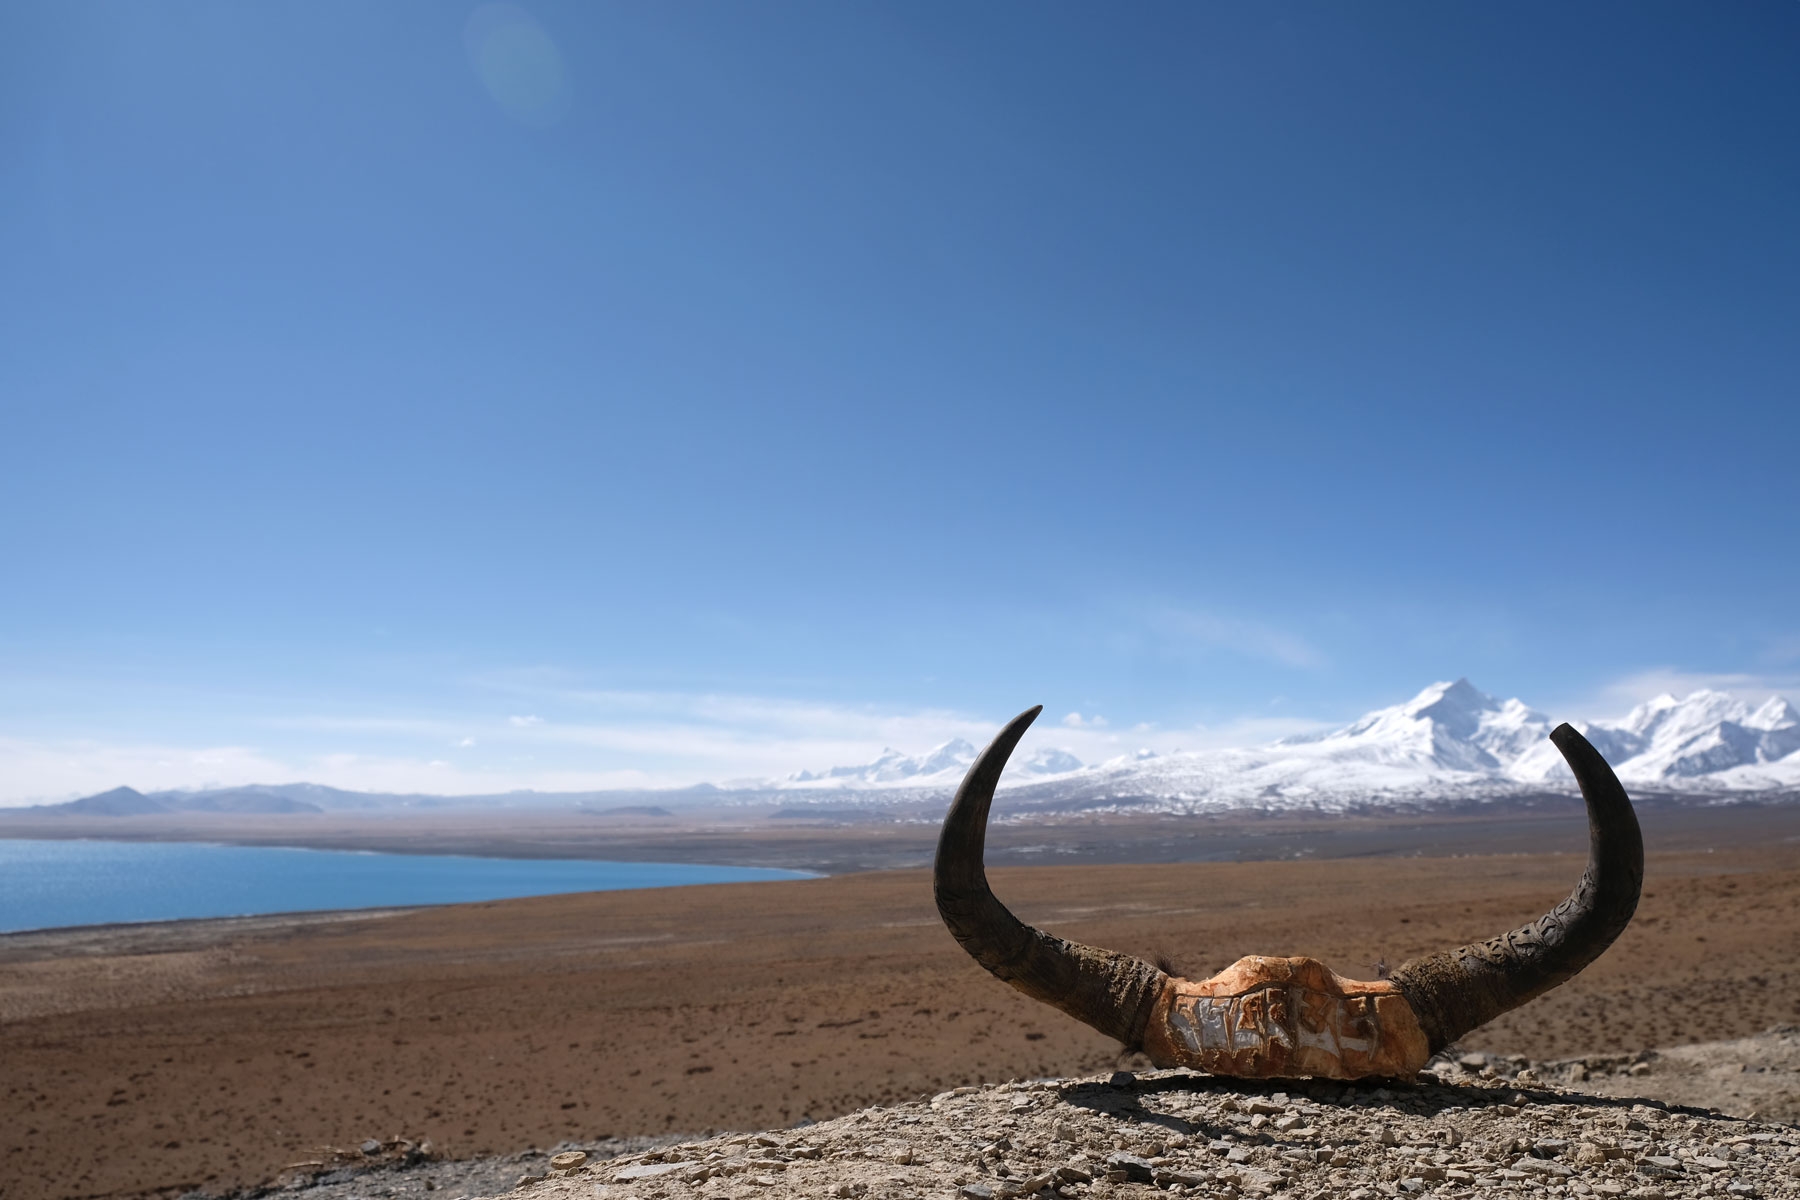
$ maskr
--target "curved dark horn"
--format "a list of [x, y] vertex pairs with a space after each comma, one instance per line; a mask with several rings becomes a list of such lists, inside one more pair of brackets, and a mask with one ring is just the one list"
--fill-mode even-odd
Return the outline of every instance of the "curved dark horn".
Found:
[[1565, 982], [1595, 960], [1624, 930], [1637, 907], [1644, 870], [1641, 833], [1631, 802], [1605, 759], [1571, 726], [1563, 723], [1549, 735], [1572, 769], [1586, 803], [1590, 828], [1590, 855], [1586, 871], [1572, 893], [1546, 915], [1505, 935], [1405, 963], [1391, 977], [1419, 1017], [1433, 1054], [1475, 1028]]
[[998, 781], [1009, 755], [1042, 708], [1037, 705], [1009, 723], [974, 762], [957, 793], [942, 828], [934, 866], [934, 889], [938, 910], [953, 936], [983, 967], [1028, 996], [1052, 1005], [1133, 1049], [1140, 1047], [1149, 1016], [1167, 978], [1160, 969], [1133, 957], [1066, 941], [1022, 923], [993, 896], [986, 879], [983, 858], [988, 815]]

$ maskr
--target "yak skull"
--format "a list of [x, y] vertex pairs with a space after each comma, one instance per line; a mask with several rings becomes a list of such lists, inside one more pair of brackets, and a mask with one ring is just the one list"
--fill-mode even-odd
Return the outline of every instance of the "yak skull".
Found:
[[1027, 995], [1042, 1000], [1149, 1056], [1157, 1067], [1188, 1067], [1238, 1077], [1407, 1077], [1464, 1034], [1565, 981], [1599, 956], [1624, 929], [1637, 905], [1643, 870], [1642, 838], [1630, 800], [1602, 756], [1571, 725], [1561, 725], [1549, 735], [1572, 769], [1586, 803], [1590, 829], [1589, 866], [1573, 892], [1549, 913], [1504, 935], [1404, 963], [1387, 980], [1346, 980], [1311, 958], [1246, 957], [1206, 981], [1179, 979], [1135, 957], [1069, 942], [1020, 922], [991, 894], [982, 858], [988, 813], [1004, 763], [1042, 707], [1015, 718], [976, 759], [952, 803], [940, 837], [933, 876], [938, 909], [953, 935], [982, 966]]

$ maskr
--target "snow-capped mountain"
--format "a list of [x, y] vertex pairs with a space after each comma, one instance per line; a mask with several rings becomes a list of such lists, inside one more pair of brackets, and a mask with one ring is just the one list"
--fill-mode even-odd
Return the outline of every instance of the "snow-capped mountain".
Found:
[[[1065, 751], [1031, 747], [1029, 736], [1001, 783], [1020, 802], [1078, 808], [1126, 806], [1197, 812], [1244, 807], [1334, 809], [1371, 803], [1451, 803], [1535, 792], [1573, 790], [1573, 779], [1547, 735], [1556, 722], [1515, 699], [1499, 701], [1462, 679], [1432, 685], [1404, 703], [1374, 711], [1335, 731], [1246, 748], [1125, 757], [1086, 767]], [[1800, 712], [1779, 696], [1755, 709], [1724, 692], [1699, 691], [1683, 700], [1665, 695], [1640, 706], [1617, 723], [1576, 723], [1627, 783], [1673, 793], [1709, 794], [1780, 788], [1800, 790]], [[953, 788], [974, 758], [975, 747], [959, 739], [915, 758], [888, 749], [873, 763], [793, 776], [778, 787]]]
[[1433, 769], [1485, 773], [1499, 771], [1544, 740], [1551, 726], [1549, 720], [1515, 699], [1499, 702], [1475, 689], [1465, 678], [1454, 682], [1434, 684], [1406, 703], [1372, 712], [1340, 730], [1315, 737], [1288, 739], [1277, 746], [1317, 746], [1329, 756]]
[[[1773, 697], [1754, 710], [1745, 702], [1722, 691], [1700, 690], [1681, 700], [1666, 694], [1636, 707], [1618, 724], [1575, 724], [1611, 762], [1622, 779], [1671, 784], [1686, 783], [1728, 789], [1800, 785], [1800, 713], [1783, 697]], [[1517, 779], [1553, 778], [1559, 764], [1552, 749], [1547, 756], [1541, 748], [1524, 754], [1513, 769]]]
[[1014, 783], [1031, 802], [1089, 808], [1115, 805], [1181, 811], [1212, 811], [1240, 808], [1338, 809], [1368, 803], [1461, 800], [1522, 790], [1507, 771], [1524, 751], [1547, 735], [1552, 723], [1517, 700], [1497, 702], [1464, 680], [1431, 685], [1406, 703], [1374, 711], [1336, 731], [1246, 748], [1173, 753], [1147, 759], [1115, 761], [1037, 787], [1024, 780]]

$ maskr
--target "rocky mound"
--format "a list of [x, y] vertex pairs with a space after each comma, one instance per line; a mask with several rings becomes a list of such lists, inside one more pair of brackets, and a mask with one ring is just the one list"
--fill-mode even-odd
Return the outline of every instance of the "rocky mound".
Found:
[[368, 1144], [331, 1162], [305, 1163], [279, 1186], [313, 1200], [432, 1195], [432, 1200], [499, 1194], [543, 1200], [651, 1200], [840, 1197], [858, 1200], [1092, 1200], [1150, 1194], [1146, 1189], [1225, 1200], [1257, 1197], [1362, 1200], [1409, 1196], [1455, 1198], [1517, 1193], [1537, 1197], [1741, 1197], [1800, 1200], [1800, 1126], [1641, 1097], [1644, 1089], [1792, 1115], [1800, 1066], [1800, 1029], [1784, 1027], [1750, 1039], [1634, 1055], [1540, 1063], [1476, 1052], [1436, 1060], [1416, 1082], [1404, 1085], [1241, 1081], [1184, 1072], [1153, 1072], [960, 1088], [898, 1107], [866, 1109], [826, 1122], [778, 1131], [565, 1146], [473, 1162], [424, 1162], [411, 1144]]
[[1291, 1196], [1369, 1200], [1378, 1195], [1472, 1196], [1497, 1188], [1537, 1195], [1800, 1197], [1800, 1128], [1479, 1077], [1395, 1087], [1346, 1086], [1326, 1083], [1258, 1085], [1179, 1071], [955, 1089], [927, 1101], [857, 1113], [803, 1129], [726, 1136], [661, 1148], [591, 1165], [563, 1155], [548, 1178], [522, 1181], [535, 1200], [682, 1196], [915, 1197], [959, 1195], [964, 1200], [1003, 1200], [1042, 1193], [1065, 1197], [1124, 1195], [1145, 1187], [1208, 1197]]

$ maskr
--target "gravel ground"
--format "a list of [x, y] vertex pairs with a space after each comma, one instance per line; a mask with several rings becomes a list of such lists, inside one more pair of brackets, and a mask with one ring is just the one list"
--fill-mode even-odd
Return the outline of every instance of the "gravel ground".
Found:
[[[428, 1147], [374, 1142], [296, 1167], [269, 1189], [307, 1200], [514, 1195], [531, 1200], [729, 1200], [838, 1197], [853, 1200], [1128, 1199], [1154, 1189], [1174, 1196], [1366, 1200], [1407, 1196], [1631, 1197], [1635, 1200], [1709, 1196], [1800, 1200], [1800, 1127], [1657, 1101], [1598, 1095], [1560, 1082], [1587, 1075], [1596, 1083], [1646, 1084], [1659, 1056], [1524, 1065], [1523, 1060], [1470, 1052], [1437, 1060], [1413, 1085], [1240, 1081], [1176, 1071], [1032, 1081], [954, 1090], [895, 1107], [867, 1109], [825, 1122], [771, 1132], [574, 1144], [474, 1162], [430, 1162]], [[1800, 1031], [1784, 1029], [1729, 1045], [1795, 1048]]]
[[951, 1092], [893, 1109], [868, 1110], [805, 1129], [717, 1138], [638, 1153], [525, 1184], [534, 1200], [698, 1196], [961, 1197], [965, 1200], [1003, 1200], [1046, 1192], [1065, 1197], [1129, 1195], [1143, 1187], [1205, 1197], [1288, 1196], [1369, 1200], [1379, 1195], [1476, 1196], [1495, 1188], [1537, 1196], [1692, 1196], [1800, 1197], [1800, 1128], [1478, 1077], [1459, 1071], [1458, 1080], [1401, 1087], [1350, 1087], [1321, 1083], [1260, 1085], [1177, 1072], [1018, 1083]]
[[[1596, 1055], [1538, 1067], [1537, 1073], [1550, 1082], [1606, 1097], [1654, 1097], [1668, 1102], [1715, 1109], [1730, 1115], [1760, 1118], [1793, 1124], [1800, 1123], [1800, 1026], [1783, 1026], [1754, 1037], [1674, 1047], [1632, 1055]], [[1519, 1059], [1494, 1057], [1493, 1063], [1502, 1073], [1530, 1065]]]
[[[326, 1149], [311, 1159], [291, 1165], [266, 1186], [228, 1192], [221, 1200], [247, 1200], [267, 1196], [290, 1196], [300, 1200], [370, 1200], [374, 1198], [417, 1197], [432, 1200], [461, 1200], [511, 1191], [522, 1178], [544, 1178], [555, 1155], [576, 1150], [594, 1162], [621, 1159], [677, 1145], [681, 1136], [621, 1138], [587, 1143], [564, 1143], [545, 1150], [532, 1148], [514, 1154], [469, 1160], [438, 1160], [429, 1141], [417, 1145], [404, 1139], [371, 1139], [356, 1147]], [[187, 1192], [185, 1200], [214, 1200], [213, 1192]]]

